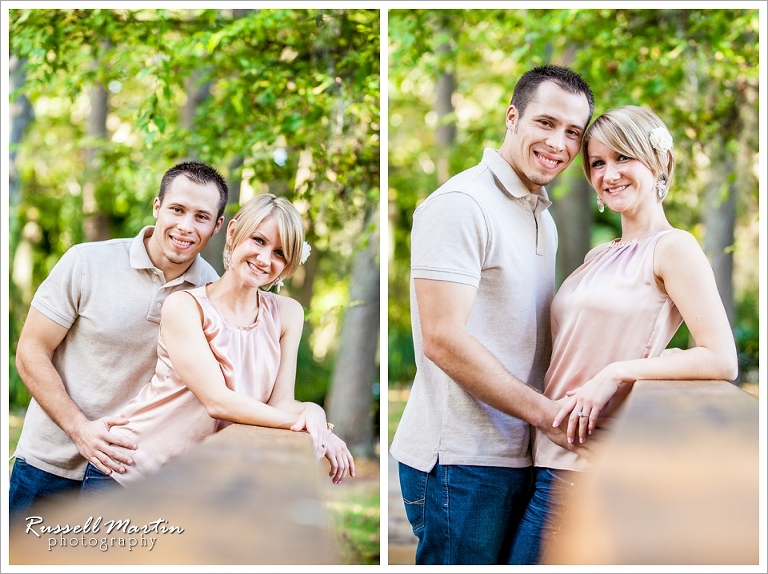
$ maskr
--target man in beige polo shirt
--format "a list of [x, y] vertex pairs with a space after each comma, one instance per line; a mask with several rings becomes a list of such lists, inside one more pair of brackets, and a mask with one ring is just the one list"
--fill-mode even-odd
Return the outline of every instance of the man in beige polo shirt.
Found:
[[114, 450], [113, 443], [133, 450], [137, 446], [106, 431], [112, 426], [129, 422], [115, 416], [154, 374], [162, 303], [174, 291], [196, 287], [219, 278], [216, 271], [198, 255], [211, 237], [220, 230], [228, 194], [226, 182], [214, 168], [199, 162], [183, 162], [165, 172], [152, 208], [157, 225], [145, 227], [136, 237], [80, 244], [67, 251], [35, 294], [17, 346], [16, 364], [20, 375], [32, 396], [16, 451], [16, 459], [10, 480], [9, 513], [14, 518], [41, 499], [80, 488], [87, 461], [106, 473], [121, 472], [133, 461]]
[[506, 133], [500, 150], [486, 149], [479, 164], [455, 176], [428, 197], [415, 211], [411, 247], [411, 310], [417, 373], [390, 452], [399, 463], [400, 482], [407, 515], [418, 540], [416, 564], [494, 564], [506, 562], [508, 547], [525, 506], [531, 482], [530, 425], [538, 427], [556, 443], [570, 449], [563, 430], [551, 426], [559, 407], [541, 393], [551, 351], [549, 309], [555, 287], [555, 254], [558, 240], [554, 221], [547, 209], [551, 204], [544, 188], [579, 154], [581, 139], [595, 107], [591, 91], [580, 75], [556, 65], [532, 69], [519, 79], [505, 117]]

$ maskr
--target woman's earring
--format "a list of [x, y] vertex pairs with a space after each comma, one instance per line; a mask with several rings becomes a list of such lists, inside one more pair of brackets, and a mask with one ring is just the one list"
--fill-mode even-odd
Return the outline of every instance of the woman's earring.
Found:
[[605, 208], [603, 200], [598, 196], [597, 197], [597, 207], [599, 212], [602, 213], [604, 212], [604, 208]]
[[667, 193], [666, 178], [663, 174], [657, 181], [656, 185], [656, 189], [659, 200], [663, 200]]
[[225, 269], [229, 269], [231, 262], [231, 252], [229, 246], [226, 246], [223, 253], [223, 260]]

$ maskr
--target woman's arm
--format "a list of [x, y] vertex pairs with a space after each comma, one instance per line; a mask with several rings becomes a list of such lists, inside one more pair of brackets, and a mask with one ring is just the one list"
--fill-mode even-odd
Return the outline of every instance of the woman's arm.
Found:
[[210, 417], [237, 423], [288, 429], [297, 422], [298, 417], [296, 413], [265, 404], [251, 397], [235, 392], [227, 387], [219, 364], [210, 348], [202, 329], [202, 313], [195, 299], [186, 292], [170, 294], [163, 305], [161, 325], [161, 330], [171, 362], [181, 379], [203, 404]]
[[295, 400], [294, 393], [298, 347], [300, 341], [304, 318], [303, 308], [298, 302], [290, 298], [277, 296], [281, 320], [281, 361], [276, 384], [268, 404], [292, 412], [299, 414], [299, 420], [290, 430], [301, 431], [306, 430], [313, 439], [318, 456], [325, 456], [330, 464], [329, 476], [335, 484], [340, 484], [347, 475], [355, 476], [354, 458], [344, 442], [328, 428], [324, 410], [317, 404], [309, 402], [300, 402]]
[[[737, 353], [733, 336], [715, 281], [711, 266], [696, 240], [691, 234], [681, 230], [675, 230], [659, 239], [654, 254], [654, 271], [660, 285], [674, 302], [696, 343], [695, 347], [678, 352], [665, 354], [659, 357], [618, 362], [610, 364], [580, 388], [568, 393], [576, 402], [566, 403], [553, 422], [558, 426], [568, 413], [566, 409], [572, 405], [567, 437], [572, 441], [577, 425], [581, 443], [594, 430], [600, 411], [623, 384], [646, 379], [697, 380], [734, 380], [738, 373]], [[577, 412], [589, 413], [589, 417], [578, 417]]]
[[316, 403], [296, 401], [294, 397], [298, 350], [304, 321], [304, 310], [300, 303], [288, 297], [277, 296], [278, 308], [280, 314], [281, 328], [280, 344], [281, 348], [281, 358], [275, 386], [267, 404], [278, 409], [297, 414], [299, 418], [290, 430], [299, 431], [306, 430], [311, 436], [317, 452], [318, 457], [323, 456], [330, 435], [324, 410]]

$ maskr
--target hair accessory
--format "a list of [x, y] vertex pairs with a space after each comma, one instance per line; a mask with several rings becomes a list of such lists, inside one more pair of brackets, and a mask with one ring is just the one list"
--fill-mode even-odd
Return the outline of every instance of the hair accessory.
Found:
[[662, 125], [653, 129], [650, 134], [650, 141], [653, 147], [658, 151], [662, 153], [665, 153], [672, 149], [673, 143], [672, 137], [666, 127]]
[[303, 244], [302, 253], [300, 263], [304, 264], [310, 255], [311, 251], [311, 246], [305, 241]]
[[600, 213], [603, 213], [605, 208], [605, 206], [603, 201], [598, 195], [597, 197], [597, 208]]

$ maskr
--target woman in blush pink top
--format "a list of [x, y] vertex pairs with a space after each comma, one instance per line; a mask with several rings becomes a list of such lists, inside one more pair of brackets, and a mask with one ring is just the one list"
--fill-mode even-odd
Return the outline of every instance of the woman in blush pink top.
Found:
[[[592, 249], [582, 265], [565, 280], [552, 302], [551, 312], [553, 355], [545, 379], [544, 394], [563, 405], [552, 425], [567, 424], [568, 441], [585, 443], [590, 435], [605, 432], [603, 425], [627, 396], [637, 379], [709, 379], [732, 380], [737, 376], [737, 358], [734, 340], [709, 263], [693, 235], [671, 227], [661, 205], [671, 183], [675, 165], [671, 137], [665, 125], [653, 112], [636, 106], [627, 106], [604, 113], [586, 131], [581, 148], [584, 172], [597, 193], [598, 210], [607, 206], [621, 215], [622, 237]], [[535, 429], [532, 448], [535, 468], [533, 495], [516, 534], [511, 553], [510, 564], [534, 564], [539, 561], [542, 542], [556, 543], [556, 536], [582, 471], [589, 470], [588, 461], [577, 453], [561, 448]], [[697, 346], [680, 352], [663, 353], [682, 321], [686, 323]]]
[[322, 408], [316, 404], [296, 401], [294, 395], [297, 354], [304, 318], [303, 309], [295, 300], [265, 291], [294, 273], [307, 256], [302, 220], [295, 208], [286, 199], [267, 194], [256, 197], [243, 206], [228, 225], [224, 260], [226, 271], [220, 279], [205, 286], [169, 296], [163, 306], [155, 376], [127, 406], [121, 414], [128, 422], [109, 430], [136, 443], [137, 450], [122, 450], [133, 462], [121, 473], [104, 474], [89, 462], [83, 485], [82, 496], [88, 498], [117, 483], [127, 486], [156, 471], [166, 462], [231, 422], [308, 432], [312, 438], [318, 455], [329, 459], [332, 481], [339, 484], [348, 474], [354, 476], [354, 461], [344, 442], [334, 434]]

